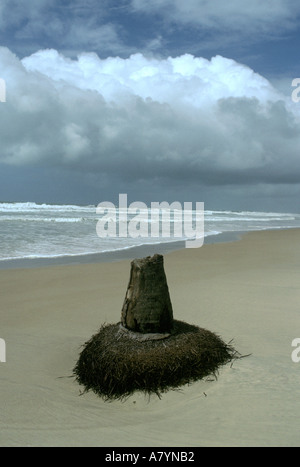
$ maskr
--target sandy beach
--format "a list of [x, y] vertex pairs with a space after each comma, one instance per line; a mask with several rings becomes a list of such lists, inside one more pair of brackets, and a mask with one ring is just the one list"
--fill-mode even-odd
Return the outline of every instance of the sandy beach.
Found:
[[129, 278], [130, 260], [118, 262], [53, 266], [36, 268], [0, 270], [0, 337], [6, 342], [6, 363], [0, 363], [1, 394], [0, 403], [0, 446], [103, 446], [107, 447], [148, 446], [299, 446], [300, 392], [300, 364], [292, 361], [292, 340], [300, 336], [300, 229], [248, 233], [237, 242], [205, 245], [201, 248], [176, 251], [165, 255], [165, 267], [175, 318], [206, 328], [218, 334], [227, 342], [233, 340], [235, 348], [243, 355], [252, 355], [222, 368], [216, 381], [199, 381], [178, 391], [169, 391], [160, 399], [154, 396], [149, 399], [138, 392], [123, 402], [119, 401], [108, 403], [91, 393], [80, 396], [81, 389], [71, 376], [82, 345], [105, 323], [118, 323]]

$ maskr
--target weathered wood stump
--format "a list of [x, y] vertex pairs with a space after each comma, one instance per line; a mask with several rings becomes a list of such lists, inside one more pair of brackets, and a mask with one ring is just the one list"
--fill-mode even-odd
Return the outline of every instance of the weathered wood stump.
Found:
[[130, 278], [121, 314], [121, 322], [124, 327], [131, 331], [141, 333], [168, 333], [172, 330], [173, 324], [173, 312], [164, 267], [163, 256], [157, 254], [152, 257], [148, 257], [141, 259], [136, 259], [131, 262], [131, 269]]
[[160, 397], [163, 392], [198, 380], [210, 375], [215, 375], [219, 367], [238, 357], [234, 348], [224, 342], [215, 334], [205, 329], [181, 321], [173, 320], [173, 312], [163, 262], [163, 256], [156, 256], [132, 260], [130, 278], [121, 314], [121, 323], [103, 325], [100, 329], [84, 346], [73, 372], [76, 379], [87, 391], [92, 390], [106, 400], [126, 398], [135, 391], [142, 391], [147, 394], [155, 393]]

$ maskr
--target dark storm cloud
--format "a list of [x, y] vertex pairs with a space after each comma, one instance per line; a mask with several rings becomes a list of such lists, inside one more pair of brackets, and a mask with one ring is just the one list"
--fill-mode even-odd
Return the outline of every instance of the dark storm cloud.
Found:
[[224, 57], [215, 57], [211, 61], [186, 55], [172, 59], [162, 60], [145, 58], [140, 53], [125, 60], [117, 57], [101, 60], [94, 54], [82, 54], [78, 60], [71, 60], [52, 50], [42, 51], [21, 61], [3, 47], [0, 52], [0, 65], [7, 83], [7, 102], [0, 107], [1, 163], [18, 166], [35, 166], [71, 168], [87, 173], [97, 172], [112, 177], [120, 176], [124, 180], [163, 179], [168, 183], [184, 179], [209, 185], [219, 185], [253, 183], [295, 183], [300, 175], [299, 149], [300, 141], [299, 110], [297, 106], [283, 97], [262, 77], [246, 67]]
[[[50, 191], [50, 173], [72, 203], [72, 196], [83, 197], [74, 186], [81, 183], [83, 193], [99, 192], [99, 185], [105, 190], [112, 186], [125, 191], [135, 187], [135, 193], [147, 192], [159, 196], [165, 188], [184, 195], [202, 193], [210, 199], [220, 200], [253, 199], [260, 193], [260, 199], [278, 199], [279, 193], [296, 207], [300, 173], [299, 159], [300, 106], [290, 99], [290, 83], [296, 76], [295, 54], [300, 5], [294, 0], [241, 1], [167, 0], [72, 0], [61, 1], [55, 0], [3, 0], [0, 4], [0, 44], [9, 46], [0, 49], [0, 78], [5, 78], [7, 89], [7, 103], [0, 103], [0, 163], [2, 180], [13, 173], [24, 174], [23, 195], [26, 199], [34, 185], [34, 200]], [[281, 72], [271, 76], [276, 89], [264, 78], [266, 69]], [[228, 59], [216, 54], [227, 55], [236, 59]], [[29, 175], [31, 170], [42, 177]], [[251, 63], [251, 68], [240, 63]], [[259, 75], [253, 68], [262, 70]], [[278, 91], [284, 88], [285, 96]]]

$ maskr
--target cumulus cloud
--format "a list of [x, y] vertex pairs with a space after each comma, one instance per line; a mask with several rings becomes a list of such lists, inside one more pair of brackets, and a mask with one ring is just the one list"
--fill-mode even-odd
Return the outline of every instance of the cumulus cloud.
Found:
[[252, 183], [298, 183], [300, 172], [299, 150], [300, 146], [300, 120], [299, 107], [283, 96], [264, 78], [249, 68], [234, 61], [220, 56], [208, 60], [187, 55], [160, 60], [137, 54], [124, 59], [118, 57], [101, 59], [95, 54], [82, 54], [74, 61], [53, 50], [42, 50], [20, 61], [7, 48], [0, 48], [0, 74], [7, 82], [7, 102], [0, 105], [0, 135], [1, 141], [0, 162], [14, 166], [31, 165], [41, 167], [68, 168], [87, 173], [98, 173], [109, 178], [118, 177], [124, 181], [161, 180], [170, 184], [177, 180], [208, 185], [222, 185]]

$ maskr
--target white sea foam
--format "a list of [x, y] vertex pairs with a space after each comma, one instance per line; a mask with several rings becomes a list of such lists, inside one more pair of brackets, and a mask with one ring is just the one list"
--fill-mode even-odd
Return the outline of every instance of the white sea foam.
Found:
[[[178, 224], [182, 223], [183, 213], [175, 209], [170, 215], [171, 237], [167, 238], [155, 237], [151, 238], [151, 226], [157, 219], [157, 211], [146, 209], [125, 213], [124, 209], [110, 209], [106, 212], [112, 222], [118, 223], [119, 217], [126, 214], [128, 222], [138, 214], [138, 219], [142, 225], [148, 224], [149, 237], [145, 238], [98, 238], [96, 231], [96, 224], [100, 217], [95, 206], [60, 205], [39, 204], [32, 202], [24, 203], [0, 203], [0, 260], [28, 258], [51, 258], [69, 256], [76, 256], [124, 250], [141, 245], [167, 243], [187, 239], [183, 236], [178, 238], [172, 235]], [[205, 237], [218, 235], [225, 232], [246, 231], [300, 227], [300, 214], [288, 213], [255, 212], [245, 211], [236, 212], [230, 211], [217, 211], [207, 210], [205, 214]], [[169, 211], [163, 208], [159, 213], [160, 222]], [[195, 220], [195, 211], [193, 216]]]
[[10, 222], [43, 222], [50, 223], [48, 222], [67, 223], [72, 223], [83, 222], [85, 219], [81, 217], [76, 218], [58, 217], [49, 217], [51, 218], [46, 217], [18, 216], [1, 216], [1, 213], [0, 216], [0, 222], [5, 222], [9, 221]]
[[46, 211], [61, 212], [80, 211], [95, 212], [95, 206], [89, 205], [90, 206], [67, 205], [57, 205], [43, 204], [39, 204], [32, 202], [28, 202], [24, 203], [0, 203], [0, 212], [29, 212]]

